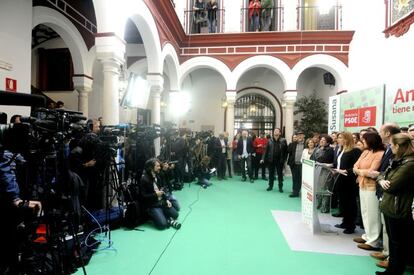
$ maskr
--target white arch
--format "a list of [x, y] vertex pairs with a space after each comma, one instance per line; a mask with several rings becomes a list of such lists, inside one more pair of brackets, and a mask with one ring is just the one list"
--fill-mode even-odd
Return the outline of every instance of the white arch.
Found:
[[91, 74], [91, 69], [89, 65], [88, 59], [88, 51], [83, 39], [76, 27], [64, 16], [60, 13], [52, 9], [46, 7], [36, 6], [33, 9], [33, 13], [32, 28], [33, 28], [40, 24], [46, 25], [52, 28], [55, 32], [59, 34], [69, 49], [71, 54], [74, 68], [74, 74], [84, 74], [90, 76]]
[[142, 38], [148, 61], [148, 73], [159, 74], [163, 74], [160, 39], [157, 27], [152, 14], [143, 0], [125, 0], [111, 1], [93, 0], [97, 21], [98, 33], [113, 32], [120, 37], [124, 37], [125, 28], [127, 20], [130, 19], [134, 22]]
[[275, 109], [276, 117], [275, 123], [275, 127], [282, 128], [281, 122], [282, 114], [283, 110], [281, 109], [279, 104], [275, 98], [263, 90], [254, 88], [249, 88], [247, 89], [242, 89], [242, 91], [237, 93], [236, 100], [236, 101], [240, 98], [248, 94], [257, 94], [262, 96], [269, 100], [271, 102]]
[[168, 43], [164, 45], [161, 56], [162, 56], [164, 71], [166, 71], [169, 79], [170, 81], [170, 89], [173, 90], [179, 90], [179, 82], [180, 78], [179, 73], [179, 61], [178, 56], [174, 47], [169, 43]]
[[300, 76], [303, 71], [307, 69], [312, 67], [316, 67], [321, 68], [333, 74], [336, 80], [338, 91], [344, 90], [344, 85], [347, 85], [348, 75], [349, 74], [347, 66], [343, 62], [336, 58], [329, 55], [323, 54], [318, 54], [316, 55], [312, 55], [305, 58], [298, 62], [294, 67], [292, 71], [292, 76], [295, 81], [295, 90], [296, 88], [296, 83]]
[[[128, 67], [128, 73], [133, 73], [140, 75], [145, 79], [146, 77], [147, 72], [148, 68], [148, 62], [146, 58], [141, 58], [143, 59], [138, 60]], [[129, 74], [128, 75], [129, 78]]]
[[226, 84], [226, 90], [229, 90], [229, 79], [231, 79], [231, 72], [229, 68], [221, 61], [215, 58], [202, 56], [204, 57], [198, 57], [192, 58], [181, 64], [180, 69], [180, 78], [179, 87], [181, 88], [183, 82], [188, 75], [193, 71], [203, 68], [208, 68], [218, 72], [224, 79]]
[[281, 77], [283, 84], [285, 90], [288, 85], [289, 80], [291, 75], [291, 71], [287, 64], [281, 60], [275, 57], [264, 55], [260, 55], [258, 56], [250, 57], [242, 62], [233, 70], [232, 77], [230, 83], [232, 87], [228, 89], [236, 89], [238, 82], [244, 73], [250, 70], [255, 68], [264, 67], [269, 69], [273, 71]]

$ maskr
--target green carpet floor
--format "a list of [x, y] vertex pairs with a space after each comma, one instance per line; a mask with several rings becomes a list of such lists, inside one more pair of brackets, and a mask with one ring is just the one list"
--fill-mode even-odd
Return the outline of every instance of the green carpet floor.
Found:
[[[124, 274], [139, 275], [143, 274], [170, 275], [227, 275], [303, 274], [334, 275], [347, 274], [373, 274], [380, 269], [375, 266], [375, 260], [369, 257], [332, 255], [327, 254], [291, 251], [271, 213], [271, 210], [279, 210], [300, 211], [300, 200], [287, 197], [292, 186], [290, 178], [286, 178], [285, 193], [282, 194], [276, 191], [266, 192], [267, 182], [259, 180], [254, 183], [240, 182], [240, 177], [222, 182], [213, 180], [213, 186], [207, 189], [202, 189], [197, 185], [186, 186], [183, 190], [175, 193], [182, 206], [179, 220], [184, 223], [179, 231], [172, 229], [158, 231], [148, 224], [139, 227], [142, 231], [131, 231], [120, 229], [112, 232], [112, 237], [116, 251], [102, 251], [95, 254], [86, 269], [89, 275]], [[160, 256], [173, 236], [173, 239], [161, 258]], [[191, 214], [189, 207], [193, 203]], [[83, 274], [80, 270], [76, 274]]]

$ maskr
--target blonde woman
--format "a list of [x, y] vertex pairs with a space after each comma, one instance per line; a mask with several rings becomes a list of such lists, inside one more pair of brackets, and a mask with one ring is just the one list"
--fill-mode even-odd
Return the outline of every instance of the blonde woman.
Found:
[[302, 161], [303, 159], [307, 159], [309, 160], [315, 149], [315, 144], [312, 138], [308, 138], [305, 143], [305, 147], [307, 147], [303, 150], [302, 157]]
[[334, 161], [334, 168], [337, 175], [336, 186], [338, 191], [339, 205], [339, 209], [343, 216], [342, 224], [334, 225], [338, 228], [344, 229], [343, 233], [348, 234], [354, 233], [355, 227], [355, 222], [357, 214], [357, 203], [356, 199], [358, 194], [358, 186], [355, 184], [356, 176], [353, 172], [353, 167], [361, 155], [361, 151], [354, 147], [354, 143], [352, 133], [348, 132], [343, 132], [338, 134], [337, 141], [339, 147], [337, 156]]
[[378, 171], [380, 167], [382, 157], [384, 153], [384, 146], [381, 138], [378, 133], [368, 132], [363, 135], [362, 139], [364, 146], [364, 150], [356, 163], [355, 163], [353, 171], [358, 176], [357, 181], [359, 185], [359, 191], [361, 207], [361, 212], [365, 233], [361, 238], [355, 238], [354, 241], [358, 243], [359, 248], [367, 250], [376, 250], [380, 247], [381, 231], [381, 227], [379, 207], [379, 201], [376, 195], [376, 183], [374, 179], [369, 176], [372, 171]]

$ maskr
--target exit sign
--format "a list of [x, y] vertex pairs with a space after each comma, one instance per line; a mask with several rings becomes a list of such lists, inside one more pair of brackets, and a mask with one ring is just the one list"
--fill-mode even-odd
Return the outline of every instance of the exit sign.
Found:
[[17, 80], [9, 78], [6, 78], [5, 81], [5, 90], [11, 92], [16, 92], [17, 90]]

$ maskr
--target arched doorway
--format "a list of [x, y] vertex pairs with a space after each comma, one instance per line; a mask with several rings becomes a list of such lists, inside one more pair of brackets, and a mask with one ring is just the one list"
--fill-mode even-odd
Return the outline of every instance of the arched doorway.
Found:
[[269, 99], [261, 95], [253, 93], [249, 93], [237, 99], [234, 108], [234, 129], [239, 130], [244, 129], [248, 130], [257, 135], [261, 132], [271, 133], [275, 127], [276, 117], [276, 113], [275, 108]]

